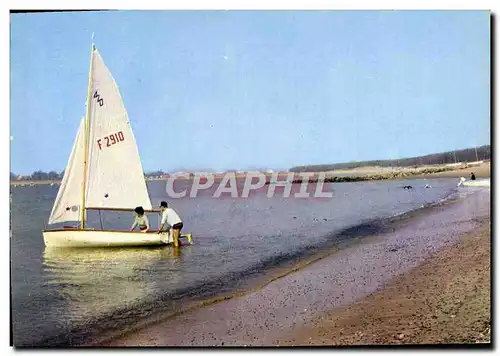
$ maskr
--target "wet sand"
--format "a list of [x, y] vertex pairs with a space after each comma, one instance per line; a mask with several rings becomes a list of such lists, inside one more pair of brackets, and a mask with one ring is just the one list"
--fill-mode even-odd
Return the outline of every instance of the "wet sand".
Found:
[[[464, 234], [473, 232], [488, 221], [490, 214], [490, 193], [477, 194], [461, 201], [433, 208], [409, 219], [398, 222], [393, 231], [384, 235], [365, 238], [360, 243], [332, 254], [310, 265], [271, 282], [261, 289], [188, 311], [159, 321], [154, 324], [99, 343], [98, 346], [258, 346], [300, 345], [312, 340], [334, 344], [327, 333], [322, 340], [317, 329], [325, 330], [325, 324], [318, 323], [318, 319], [328, 323], [332, 318], [330, 312], [348, 306], [370, 294], [382, 291], [393, 283], [395, 278], [404, 278], [404, 273], [418, 273], [419, 266], [431, 256], [444, 253], [458, 243]], [[390, 320], [391, 313], [378, 315], [378, 323], [388, 320], [387, 333], [392, 333], [391, 325], [400, 325]], [[430, 279], [423, 277], [422, 284], [440, 293]], [[470, 256], [455, 255], [460, 261], [471, 260]], [[468, 278], [467, 274], [455, 274], [456, 278]], [[445, 301], [439, 305], [446, 307], [452, 306]], [[411, 287], [402, 290], [411, 294]], [[398, 334], [411, 333], [405, 329]], [[387, 338], [381, 338], [381, 343], [386, 343]], [[430, 334], [440, 337], [438, 328], [435, 334]], [[484, 325], [482, 318], [477, 327]], [[404, 335], [398, 340], [406, 340]], [[399, 318], [393, 312], [392, 317]], [[463, 319], [469, 319], [466, 314]], [[351, 339], [346, 340], [346, 345]]]

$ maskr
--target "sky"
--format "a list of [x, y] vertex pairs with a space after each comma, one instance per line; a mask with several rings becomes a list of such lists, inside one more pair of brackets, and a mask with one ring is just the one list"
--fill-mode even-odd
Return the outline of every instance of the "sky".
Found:
[[131, 123], [145, 171], [254, 169], [259, 168], [288, 169], [292, 166], [407, 157], [490, 144], [490, 14], [486, 11], [112, 11], [108, 12], [79, 12], [11, 14], [10, 76], [11, 172], [29, 174], [37, 169], [62, 171], [66, 165], [79, 124], [85, 110], [92, 32], [95, 44], [118, 85]]

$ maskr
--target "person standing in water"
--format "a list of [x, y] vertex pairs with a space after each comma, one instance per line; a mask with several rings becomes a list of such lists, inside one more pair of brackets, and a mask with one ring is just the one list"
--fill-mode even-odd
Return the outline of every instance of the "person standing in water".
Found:
[[167, 232], [171, 228], [173, 231], [173, 238], [174, 246], [177, 247], [179, 246], [179, 240], [180, 232], [183, 227], [183, 223], [181, 219], [177, 213], [171, 208], [169, 208], [167, 202], [163, 201], [160, 204], [162, 218], [161, 216], [161, 223], [159, 233], [163, 232], [165, 225], [167, 225]]
[[476, 178], [473, 172], [471, 172], [471, 180], [476, 180]]
[[150, 226], [149, 223], [148, 219], [143, 208], [141, 207], [136, 207], [134, 210], [136, 214], [135, 220], [130, 229], [130, 233], [134, 230], [136, 226], [139, 226], [140, 231], [145, 233], [145, 232], [149, 231]]

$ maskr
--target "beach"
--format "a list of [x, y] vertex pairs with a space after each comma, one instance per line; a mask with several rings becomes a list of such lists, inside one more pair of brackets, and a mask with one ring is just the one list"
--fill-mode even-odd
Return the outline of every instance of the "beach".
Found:
[[419, 266], [393, 280], [380, 292], [375, 293], [351, 305], [328, 312], [279, 342], [281, 346], [306, 346], [389, 344], [482, 343], [491, 343], [490, 257], [491, 249], [491, 236], [490, 221], [485, 221], [481, 226], [462, 236], [461, 240], [457, 245], [444, 249]]
[[[370, 181], [347, 184], [325, 183], [325, 190], [333, 192], [333, 199], [285, 198], [279, 193], [269, 198], [266, 189], [256, 190], [245, 199], [228, 197], [213, 198], [214, 187], [195, 198], [174, 199], [172, 203], [185, 221], [185, 231], [193, 234], [194, 245], [184, 246], [175, 255], [171, 247], [116, 249], [78, 249], [62, 250], [45, 247], [41, 233], [59, 189], [55, 186], [40, 186], [12, 189], [12, 278], [14, 343], [17, 347], [86, 345], [112, 333], [118, 335], [149, 327], [181, 315], [193, 317], [222, 302], [245, 301], [246, 296], [288, 281], [289, 276], [301, 274], [314, 266], [321, 274], [325, 268], [336, 272], [330, 279], [341, 278], [337, 271], [350, 266], [341, 259], [370, 261], [397, 256], [386, 255], [381, 244], [377, 249], [367, 247], [372, 239], [399, 238], [386, 235], [406, 223], [416, 221], [412, 216], [434, 211], [433, 205], [454, 201], [472, 189], [458, 188], [456, 178], [441, 178], [431, 181], [432, 189], [424, 188], [429, 182], [424, 179], [407, 181], [399, 180]], [[92, 212], [88, 214], [88, 227], [130, 228], [131, 216], [127, 213]], [[305, 299], [296, 305], [307, 305], [301, 310], [292, 309], [295, 314], [308, 310], [307, 320], [330, 308], [335, 301], [329, 298], [345, 290], [353, 290], [352, 286], [339, 286], [334, 282], [336, 289], [319, 291], [329, 297], [317, 307]], [[281, 313], [292, 307], [298, 290], [288, 290], [289, 300], [255, 295], [258, 302], [270, 298], [266, 308], [271, 314], [276, 309]], [[165, 200], [165, 182], [148, 182], [148, 191], [152, 202]], [[468, 221], [482, 210], [472, 206], [474, 199], [467, 203], [474, 208], [459, 210], [457, 226], [462, 226], [461, 220]], [[443, 217], [431, 224], [426, 234], [441, 230], [440, 224], [447, 221], [454, 230], [456, 218], [452, 215]], [[250, 316], [242, 314], [246, 330], [257, 338], [260, 332]], [[355, 278], [365, 279], [363, 264], [360, 270], [346, 269], [340, 281], [350, 280], [349, 274], [362, 273]], [[195, 341], [183, 340], [184, 345], [203, 345], [203, 333], [195, 333]], [[216, 315], [202, 318], [215, 328], [224, 330], [225, 324], [218, 325]], [[323, 280], [314, 281], [315, 276], [307, 277], [313, 283], [300, 288], [328, 286]], [[272, 332], [279, 331], [286, 316], [279, 316], [278, 327], [272, 327], [273, 321], [266, 321]], [[378, 283], [356, 291], [355, 298], [360, 298]], [[405, 265], [418, 257], [418, 250], [407, 251], [413, 259], [399, 261]], [[371, 278], [389, 278], [393, 272], [371, 266], [385, 275]], [[321, 263], [332, 260], [340, 266], [321, 268]], [[418, 226], [401, 231], [411, 238]], [[234, 344], [223, 334], [219, 339], [226, 344]], [[403, 184], [411, 184], [415, 189], [402, 189]], [[275, 341], [267, 339], [260, 341], [267, 346]], [[346, 293], [338, 302], [349, 302]], [[151, 214], [150, 221], [155, 224], [158, 217]], [[434, 248], [438, 248], [441, 241], [438, 236]], [[280, 311], [280, 302], [288, 308]], [[290, 282], [296, 288], [301, 283]]]
[[[258, 190], [247, 199], [214, 199], [209, 191], [195, 199], [176, 199], [175, 207], [185, 219], [187, 232], [193, 233], [195, 245], [184, 247], [174, 254], [172, 248], [144, 249], [59, 251], [45, 248], [40, 234], [58, 191], [58, 186], [40, 186], [12, 189], [12, 276], [14, 342], [17, 347], [102, 345], [107, 346], [244, 346], [274, 346], [338, 344], [332, 341], [336, 335], [321, 339], [321, 320], [334, 320], [342, 310], [385, 290], [399, 277], [414, 270], [419, 271], [427, 261], [459, 243], [464, 235], [476, 233], [490, 217], [490, 188], [457, 188], [457, 176], [401, 180], [388, 180], [325, 185], [334, 195], [334, 199], [286, 199], [279, 195], [269, 198], [264, 190]], [[388, 343], [390, 333], [395, 342], [423, 342], [399, 323], [385, 312], [377, 316], [373, 328], [378, 329], [381, 320], [387, 320], [387, 334], [373, 339], [352, 339], [351, 328], [340, 344], [371, 342]], [[124, 228], [129, 227], [129, 217], [121, 214], [89, 214], [91, 226], [102, 224]], [[148, 182], [148, 191], [154, 202], [164, 199], [164, 182]], [[489, 321], [483, 315], [468, 340], [480, 340], [488, 331], [482, 327]], [[367, 318], [358, 313], [356, 327], [369, 329], [363, 322]], [[425, 272], [421, 285], [429, 284], [433, 277]], [[475, 167], [474, 172], [479, 177], [488, 172]], [[415, 189], [402, 189], [403, 184], [411, 184]], [[409, 300], [417, 300], [422, 289]], [[490, 292], [484, 284], [482, 292]], [[393, 305], [384, 300], [388, 308]]]
[[471, 173], [475, 174], [476, 178], [485, 178], [490, 177], [490, 161], [481, 161], [483, 162], [474, 164], [464, 163], [456, 166], [444, 165], [406, 167], [362, 167], [351, 169], [324, 172], [325, 176], [325, 181], [339, 182], [360, 181], [372, 181], [392, 179], [419, 179], [423, 178], [427, 179], [442, 178], [457, 178], [464, 177], [469, 180]]
[[485, 161], [477, 166], [473, 167], [469, 167], [462, 169], [456, 169], [432, 174], [428, 176], [420, 175], [416, 175], [411, 178], [442, 178], [446, 177], [453, 178], [459, 178], [461, 177], [470, 178], [470, 174], [473, 173], [478, 178], [489, 178], [491, 173], [491, 161]]
[[489, 342], [490, 310], [490, 192], [484, 191], [463, 199], [415, 212], [393, 223], [389, 232], [367, 237], [340, 250], [333, 250], [310, 264], [294, 269], [247, 292], [205, 303], [170, 316], [156, 315], [153, 320], [125, 333], [105, 337], [91, 345], [98, 346], [288, 346], [313, 345], [463, 343]]

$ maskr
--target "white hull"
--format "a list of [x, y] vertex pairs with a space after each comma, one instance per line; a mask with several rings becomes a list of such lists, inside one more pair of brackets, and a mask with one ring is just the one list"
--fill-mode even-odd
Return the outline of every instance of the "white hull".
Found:
[[165, 233], [159, 234], [156, 232], [150, 232], [146, 233], [138, 232], [116, 231], [96, 230], [89, 230], [65, 229], [63, 230], [51, 230], [43, 231], [44, 242], [46, 246], [55, 247], [115, 247], [138, 246], [143, 246], [162, 245], [170, 242], [169, 236]]
[[461, 180], [459, 184], [459, 186], [474, 187], [490, 187], [490, 178], [486, 178], [488, 179], [470, 180]]

